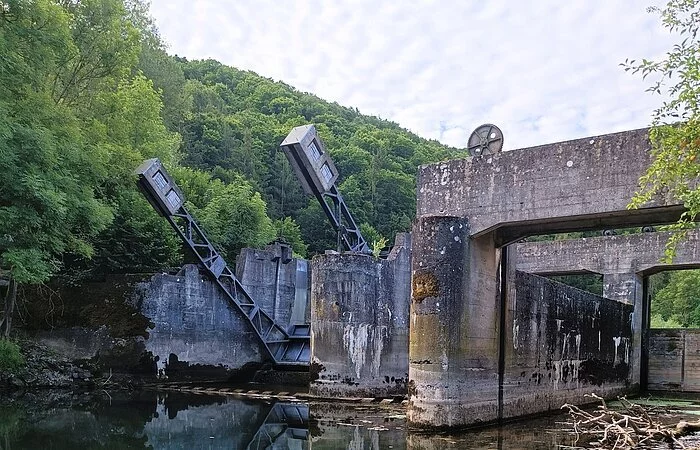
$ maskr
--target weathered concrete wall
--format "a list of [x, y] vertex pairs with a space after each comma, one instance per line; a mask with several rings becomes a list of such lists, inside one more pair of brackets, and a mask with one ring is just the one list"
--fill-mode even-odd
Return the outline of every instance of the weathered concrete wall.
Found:
[[[195, 265], [186, 265], [178, 275], [160, 274], [152, 276], [112, 276], [101, 282], [91, 282], [78, 286], [59, 285], [45, 293], [36, 292], [28, 305], [26, 330], [35, 334], [37, 340], [68, 358], [98, 358], [103, 367], [128, 372], [156, 372], [154, 358], [160, 373], [171, 377], [196, 376], [211, 378], [225, 378], [250, 363], [263, 363], [267, 355], [248, 322], [220, 291], [215, 283], [199, 272]], [[309, 274], [307, 261], [287, 257], [276, 243], [265, 250], [244, 249], [239, 260], [238, 275], [242, 284], [261, 305], [285, 328], [292, 324], [308, 323], [309, 314]]]
[[[537, 274], [594, 273], [603, 274], [603, 296], [610, 299], [626, 302], [635, 306], [633, 326], [634, 342], [640, 343], [642, 338], [643, 284], [643, 276], [663, 270], [695, 268], [700, 266], [700, 232], [696, 230], [689, 230], [686, 240], [678, 244], [676, 256], [671, 264], [661, 262], [667, 241], [671, 237], [671, 232], [658, 232], [552, 241], [519, 243], [512, 246], [516, 268], [523, 271]], [[635, 345], [632, 357], [632, 382], [639, 382], [641, 373], [641, 345]]]
[[649, 333], [648, 390], [700, 392], [700, 329], [651, 329]]
[[242, 249], [236, 260], [236, 275], [245, 289], [251, 296], [264, 310], [269, 312], [275, 321], [287, 325], [308, 323], [310, 319], [309, 299], [310, 287], [310, 274], [308, 270], [308, 260], [292, 258], [291, 247], [276, 242], [263, 250], [248, 248]]
[[641, 225], [674, 221], [682, 210], [677, 201], [658, 198], [652, 206], [668, 206], [628, 211], [626, 207], [637, 188], [639, 178], [650, 163], [649, 144], [646, 129], [641, 129], [504, 152], [496, 155], [463, 159], [422, 166], [419, 170], [417, 216], [439, 215], [468, 217], [470, 222], [470, 235], [478, 235], [497, 227], [496, 243], [503, 244], [529, 234], [538, 234], [554, 231], [571, 231], [607, 227]]
[[631, 323], [633, 305], [600, 297], [545, 278], [517, 271], [509, 284], [503, 393], [502, 417], [506, 418], [559, 409], [562, 404], [589, 402], [583, 395], [592, 392], [607, 397], [631, 392], [638, 388], [630, 381], [633, 337]]
[[672, 268], [679, 269], [700, 267], [700, 229], [689, 230], [685, 240], [678, 244], [676, 254], [672, 263], [661, 262], [667, 241], [671, 237], [671, 232], [658, 232], [562, 240], [518, 243], [514, 245], [514, 256], [517, 262], [517, 269], [525, 272], [546, 275], [552, 275], [576, 273], [627, 274], [636, 273], [645, 275]]
[[163, 274], [155, 276], [141, 288], [145, 289], [141, 310], [154, 324], [145, 343], [147, 351], [158, 357], [160, 369], [166, 369], [166, 363], [174, 364], [178, 361], [196, 365], [220, 367], [227, 369], [238, 369], [248, 362], [261, 362], [265, 360], [265, 354], [257, 336], [241, 313], [232, 306], [216, 285], [201, 274], [196, 265], [185, 265], [178, 275]]
[[410, 287], [410, 234], [400, 234], [388, 259], [376, 260], [370, 256], [353, 254], [330, 254], [317, 256], [312, 260], [311, 327], [312, 370], [318, 372], [318, 378], [310, 384], [310, 392], [320, 396], [373, 397], [386, 397], [405, 394], [408, 371], [407, 349], [408, 345], [408, 322]]
[[408, 418], [413, 424], [426, 427], [459, 426], [497, 420], [498, 412], [499, 292], [496, 274], [500, 253], [488, 236], [470, 240], [467, 220], [455, 217], [422, 217], [414, 224], [413, 262], [409, 364], [409, 401]]

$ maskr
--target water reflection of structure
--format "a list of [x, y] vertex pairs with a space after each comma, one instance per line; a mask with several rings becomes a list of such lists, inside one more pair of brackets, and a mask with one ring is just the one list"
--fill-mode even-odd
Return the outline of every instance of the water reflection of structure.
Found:
[[273, 405], [262, 424], [261, 424], [247, 448], [250, 450], [269, 449], [308, 448], [307, 441], [309, 437], [309, 406], [306, 404], [277, 402]]
[[70, 392], [28, 393], [15, 396], [0, 396], [0, 450], [46, 448], [65, 450], [101, 448], [149, 448], [155, 450], [177, 449], [328, 450], [344, 449], [351, 450], [437, 450], [447, 448], [474, 449], [511, 449], [515, 448], [553, 450], [574, 446], [574, 436], [556, 429], [561, 417], [549, 417], [451, 435], [436, 433], [417, 433], [407, 429], [404, 410], [400, 407], [332, 402], [316, 402], [306, 403], [290, 400], [276, 401], [270, 398], [249, 399], [203, 393], [140, 391], [135, 392], [117, 391], [106, 395], [102, 392], [75, 394]]

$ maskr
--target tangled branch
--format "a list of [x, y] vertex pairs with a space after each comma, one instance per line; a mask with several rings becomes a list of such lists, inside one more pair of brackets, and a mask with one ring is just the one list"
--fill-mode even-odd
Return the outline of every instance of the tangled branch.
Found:
[[700, 421], [691, 423], [682, 421], [675, 425], [665, 425], [653, 418], [655, 408], [632, 403], [623, 397], [619, 399], [623, 407], [619, 410], [610, 409], [603, 398], [595, 394], [585, 394], [601, 403], [594, 411], [583, 410], [574, 405], [566, 403], [560, 408], [568, 410], [572, 427], [578, 441], [583, 436], [590, 436], [594, 441], [596, 446], [612, 450], [644, 447], [647, 444], [663, 442], [685, 449], [684, 444], [677, 439], [689, 433], [700, 430]]

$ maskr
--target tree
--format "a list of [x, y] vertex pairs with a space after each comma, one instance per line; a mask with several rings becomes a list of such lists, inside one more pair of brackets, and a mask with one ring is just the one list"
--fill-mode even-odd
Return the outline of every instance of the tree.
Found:
[[276, 231], [277, 237], [290, 244], [295, 255], [304, 258], [307, 256], [308, 247], [304, 242], [301, 236], [300, 226], [290, 217], [286, 217], [283, 219], [274, 220], [273, 225]]
[[[679, 230], [687, 227], [700, 216], [700, 186], [697, 182], [700, 172], [700, 90], [700, 0], [670, 0], [663, 8], [652, 7], [648, 10], [660, 16], [664, 27], [677, 34], [681, 40], [661, 61], [653, 61], [644, 59], [640, 62], [633, 60], [623, 63], [625, 70], [655, 79], [648, 91], [669, 97], [654, 111], [650, 133], [653, 161], [646, 173], [640, 179], [641, 187], [630, 203], [631, 208], [640, 207], [656, 196], [667, 192], [681, 201], [687, 209], [674, 228]], [[672, 258], [676, 242], [683, 237], [682, 233], [676, 233], [667, 246], [667, 258]]]
[[70, 17], [70, 30], [72, 39], [57, 61], [57, 70], [52, 75], [52, 96], [56, 102], [74, 105], [80, 103], [84, 106], [89, 106], [89, 97], [94, 93], [100, 92], [107, 86], [113, 86], [127, 76], [138, 59], [140, 34], [128, 17], [122, 0], [82, 0], [61, 2], [65, 11]]
[[97, 198], [94, 186], [98, 185], [99, 162], [92, 161], [86, 152], [79, 121], [71, 109], [53, 97], [51, 77], [61, 65], [67, 48], [71, 47], [69, 16], [64, 10], [48, 0], [38, 0], [31, 2], [10, 1], [4, 4], [0, 17], [0, 49], [3, 55], [0, 64], [0, 231], [0, 268], [9, 279], [0, 334], [7, 336], [10, 331], [18, 284], [44, 282], [60, 268], [62, 256], [67, 253], [88, 257], [94, 252], [90, 239], [107, 225], [112, 218], [111, 209]]
[[666, 321], [672, 320], [678, 323], [683, 327], [700, 327], [700, 288], [700, 270], [687, 270], [674, 272], [670, 275], [668, 284], [656, 293], [652, 300], [652, 315], [657, 315]]
[[187, 200], [186, 206], [205, 231], [208, 237], [229, 263], [233, 263], [237, 255], [243, 247], [261, 247], [271, 242], [277, 236], [271, 220], [267, 215], [265, 203], [258, 192], [254, 191], [252, 185], [239, 175], [232, 176], [228, 184], [197, 170], [183, 168], [174, 170], [174, 175]]

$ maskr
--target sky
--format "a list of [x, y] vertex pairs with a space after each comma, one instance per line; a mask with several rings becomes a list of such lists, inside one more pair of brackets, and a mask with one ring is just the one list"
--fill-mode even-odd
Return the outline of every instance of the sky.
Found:
[[152, 0], [151, 13], [171, 53], [191, 59], [211, 58], [240, 69], [250, 70], [328, 100], [395, 122], [421, 136], [463, 149], [471, 132], [482, 123], [494, 123], [502, 129], [507, 150], [644, 127], [649, 125], [652, 111], [661, 105], [662, 97], [645, 92], [651, 81], [624, 71], [620, 64], [626, 59], [661, 59], [676, 39], [663, 28], [657, 16], [646, 12], [647, 6], [661, 3], [653, 0], [534, 0], [526, 1], [492, 0], [393, 1], [375, 0]]

